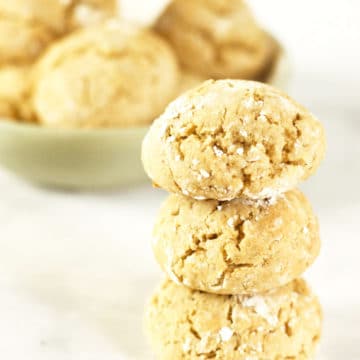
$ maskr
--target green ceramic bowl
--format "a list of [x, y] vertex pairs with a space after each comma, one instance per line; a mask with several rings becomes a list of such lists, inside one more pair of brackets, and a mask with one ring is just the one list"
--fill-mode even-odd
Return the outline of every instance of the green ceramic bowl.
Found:
[[[144, 182], [147, 178], [142, 167], [140, 155], [142, 140], [148, 128], [114, 129], [75, 129], [71, 130], [63, 129], [55, 129], [9, 121], [0, 119], [0, 164], [16, 175], [31, 182], [47, 186], [68, 189], [87, 189], [108, 188]], [[286, 88], [289, 77], [289, 62], [286, 53], [282, 52], [269, 77], [268, 82], [280, 88]]]
[[23, 124], [5, 120], [0, 120], [0, 164], [18, 176], [32, 182], [47, 186], [69, 189], [86, 189], [107, 188], [131, 184], [145, 180], [146, 176], [143, 170], [140, 157], [141, 142], [148, 128], [117, 129], [69, 130], [44, 128], [34, 125]]

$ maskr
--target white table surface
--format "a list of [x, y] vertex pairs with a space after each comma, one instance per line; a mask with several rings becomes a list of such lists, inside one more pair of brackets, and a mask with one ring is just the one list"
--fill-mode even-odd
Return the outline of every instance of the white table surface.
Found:
[[[79, 193], [57, 192], [33, 187], [0, 170], [0, 357], [6, 359], [60, 360], [150, 359], [144, 350], [141, 327], [142, 309], [146, 298], [160, 278], [160, 273], [153, 259], [150, 247], [151, 230], [158, 206], [166, 194], [147, 185], [108, 193]], [[360, 359], [360, 349], [356, 346], [360, 339], [360, 283], [358, 278], [360, 273], [358, 224], [360, 217], [360, 129], [359, 84], [360, 76], [358, 67], [360, 27], [357, 23], [358, 3], [350, 0], [341, 2], [327, 1], [326, 13], [321, 6], [326, 2], [298, 1], [273, 0], [271, 6], [264, 0], [253, 0], [259, 16], [280, 36], [291, 51], [296, 69], [291, 94], [305, 104], [323, 121], [327, 129], [329, 145], [327, 158], [317, 175], [302, 186], [312, 201], [321, 221], [323, 245], [322, 254], [307, 276], [325, 307], [325, 333], [320, 358], [356, 360]]]

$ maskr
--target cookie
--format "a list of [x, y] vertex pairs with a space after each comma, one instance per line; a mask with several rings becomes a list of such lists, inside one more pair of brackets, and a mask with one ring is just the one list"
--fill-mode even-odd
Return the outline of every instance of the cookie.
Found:
[[46, 126], [79, 128], [90, 127], [116, 127], [139, 126], [151, 123], [164, 109], [167, 104], [176, 94], [178, 83], [178, 70], [176, 57], [167, 43], [151, 31], [121, 21], [111, 20], [102, 25], [81, 30], [54, 45], [39, 62], [35, 71], [36, 83], [33, 94], [34, 107], [40, 122]]
[[33, 62], [43, 50], [55, 37], [51, 31], [50, 31], [44, 26], [37, 24], [25, 25], [22, 20], [13, 19], [5, 17], [1, 12], [1, 7], [0, 9], [0, 66], [5, 66], [11, 64], [21, 65]]
[[32, 63], [43, 51], [50, 43], [60, 36], [77, 27], [98, 22], [116, 14], [116, 0], [107, 0], [105, 1], [95, 0], [0, 0], [0, 65], [8, 64], [15, 65]]
[[145, 324], [151, 345], [158, 360], [191, 360], [198, 359], [241, 360], [259, 359], [264, 360], [284, 360], [288, 359], [305, 360], [312, 358], [321, 333], [322, 314], [320, 304], [303, 280], [295, 280], [289, 284], [261, 295], [251, 296], [238, 295], [224, 296], [209, 294], [179, 286], [170, 281], [165, 281], [154, 295], [146, 311]]
[[188, 287], [208, 292], [222, 294], [256, 293], [265, 291], [285, 284], [300, 276], [315, 260], [320, 250], [318, 222], [307, 199], [299, 190], [292, 190], [285, 194], [273, 204], [248, 204], [239, 198], [228, 202], [220, 202], [215, 200], [199, 201], [180, 195], [170, 195], [162, 206], [155, 225], [153, 247], [155, 255], [162, 268], [171, 279]]
[[173, 193], [180, 193], [198, 199], [230, 200], [241, 197], [257, 200], [271, 198], [296, 186], [315, 172], [324, 155], [325, 149], [324, 129], [320, 123], [309, 111], [282, 92], [268, 85], [252, 81], [234, 80], [211, 80], [184, 94], [169, 105], [164, 113], [152, 125], [143, 142], [142, 157], [145, 170], [155, 185]]
[[34, 119], [32, 108], [29, 98], [30, 86], [30, 75], [31, 69], [26, 66], [6, 66], [1, 68], [0, 69], [0, 100], [4, 103], [8, 104], [8, 108], [11, 108], [11, 113], [8, 113], [9, 116], [20, 121], [32, 122]]
[[190, 71], [200, 74], [205, 78], [236, 78], [258, 80], [264, 80], [264, 74], [268, 72], [269, 68], [278, 49], [277, 43], [265, 32], [258, 26], [249, 8], [243, 0], [176, 0], [171, 2], [156, 24], [155, 29], [173, 45], [182, 66]]
[[0, 121], [4, 120], [5, 119], [9, 120], [10, 119], [14, 119], [16, 116], [15, 112], [11, 105], [7, 102], [0, 99]]

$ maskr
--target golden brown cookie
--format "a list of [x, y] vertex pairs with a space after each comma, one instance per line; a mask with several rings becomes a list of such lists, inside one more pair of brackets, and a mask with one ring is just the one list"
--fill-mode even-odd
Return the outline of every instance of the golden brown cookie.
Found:
[[205, 78], [237, 78], [259, 80], [263, 80], [271, 65], [278, 49], [277, 43], [265, 32], [258, 26], [249, 8], [243, 0], [174, 0], [160, 17], [154, 28], [171, 43], [176, 51], [182, 66], [190, 71], [200, 74]]
[[106, 0], [106, 1], [94, 0], [0, 0], [0, 65], [8, 64], [12, 65], [17, 64], [25, 64], [33, 62], [51, 42], [59, 36], [77, 27], [96, 23], [116, 14], [116, 0]]
[[4, 105], [4, 103], [8, 104], [8, 108], [11, 108], [11, 117], [9, 112], [10, 117], [18, 120], [19, 121], [26, 121], [28, 122], [33, 121], [33, 112], [29, 98], [30, 84], [30, 68], [26, 66], [6, 66], [1, 68], [0, 69], [0, 100]]
[[37, 79], [33, 95], [34, 106], [40, 122], [47, 126], [62, 127], [86, 127], [139, 126], [151, 123], [161, 112], [176, 93], [178, 84], [178, 71], [176, 58], [168, 44], [150, 30], [140, 28], [121, 21], [112, 20], [100, 26], [88, 28], [71, 35], [52, 47], [38, 64], [35, 74]]
[[224, 294], [254, 293], [261, 292], [283, 285], [300, 276], [314, 261], [320, 250], [318, 222], [306, 197], [298, 190], [292, 190], [285, 194], [273, 204], [248, 204], [242, 200], [236, 199], [229, 202], [220, 202], [215, 200], [199, 201], [181, 195], [171, 194], [164, 203], [158, 216], [155, 226], [153, 247], [155, 255], [162, 268], [172, 280], [191, 288], [213, 293]]
[[164, 113], [153, 124], [143, 142], [142, 157], [145, 170], [156, 185], [170, 192], [179, 193], [198, 199], [206, 199], [229, 200], [240, 197], [255, 199], [272, 198], [294, 187], [315, 172], [324, 155], [325, 147], [324, 129], [320, 123], [309, 111], [282, 92], [268, 85], [251, 81], [233, 80], [206, 81], [195, 89], [189, 91], [170, 104]]
[[179, 286], [170, 281], [165, 281], [154, 295], [146, 311], [145, 323], [149, 339], [158, 360], [189, 360], [202, 359], [235, 360], [251, 360], [255, 359], [264, 360], [308, 360], [314, 355], [321, 331], [322, 314], [320, 304], [303, 280], [295, 280], [289, 284], [261, 295], [251, 296], [238, 295], [224, 296], [209, 294]]

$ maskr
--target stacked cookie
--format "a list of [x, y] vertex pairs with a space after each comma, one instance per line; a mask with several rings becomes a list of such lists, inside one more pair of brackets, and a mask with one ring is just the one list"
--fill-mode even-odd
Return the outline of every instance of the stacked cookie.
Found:
[[143, 143], [143, 161], [145, 169], [155, 185], [172, 192], [162, 207], [155, 226], [153, 247], [157, 259], [170, 280], [166, 280], [155, 293], [147, 310], [146, 323], [152, 345], [159, 359], [310, 359], [313, 354], [321, 331], [321, 307], [300, 275], [313, 263], [319, 252], [320, 246], [318, 223], [310, 204], [302, 193], [294, 188], [316, 170], [324, 155], [325, 141], [323, 127], [307, 110], [283, 93], [267, 85], [255, 82], [238, 80], [207, 81], [171, 103], [163, 115], [155, 121]]

